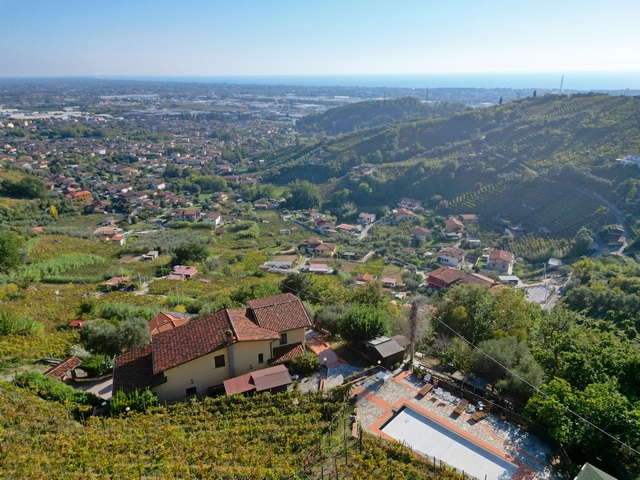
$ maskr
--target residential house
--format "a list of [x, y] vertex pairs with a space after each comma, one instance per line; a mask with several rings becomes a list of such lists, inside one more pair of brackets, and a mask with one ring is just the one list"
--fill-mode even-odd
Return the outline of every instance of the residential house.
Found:
[[413, 229], [411, 233], [416, 238], [424, 238], [428, 239], [431, 238], [432, 232], [432, 231], [426, 228], [422, 227], [418, 227], [414, 229]]
[[399, 208], [393, 212], [392, 217], [394, 223], [398, 223], [415, 219], [418, 216], [414, 212], [408, 209], [404, 208]]
[[189, 209], [179, 208], [171, 212], [171, 219], [179, 221], [190, 221], [194, 222], [199, 220], [202, 214], [200, 209]]
[[335, 227], [336, 230], [339, 231], [352, 234], [357, 233], [358, 229], [355, 226], [347, 224], [340, 224]]
[[507, 275], [511, 275], [514, 261], [514, 257], [512, 253], [501, 249], [498, 249], [490, 251], [487, 264], [487, 268], [489, 269], [498, 271]]
[[402, 198], [398, 204], [398, 206], [408, 209], [414, 209], [422, 206], [422, 202], [419, 200], [411, 198]]
[[94, 202], [91, 194], [92, 193], [86, 190], [80, 191], [66, 194], [65, 197], [74, 205], [88, 205]]
[[456, 267], [464, 263], [466, 251], [460, 248], [456, 247], [446, 247], [439, 251], [436, 255], [436, 260], [439, 264], [447, 266]]
[[360, 175], [364, 175], [373, 173], [376, 169], [376, 166], [373, 164], [365, 163], [360, 165], [352, 167], [352, 170], [355, 174]]
[[478, 219], [477, 215], [473, 214], [460, 214], [459, 216], [458, 214], [458, 219], [464, 224], [473, 223], [477, 223]]
[[376, 280], [378, 278], [370, 274], [366, 273], [364, 274], [360, 274], [356, 276], [356, 283], [361, 284], [368, 283]]
[[199, 273], [196, 267], [190, 266], [177, 265], [173, 267], [172, 272], [165, 278], [168, 280], [185, 280]]
[[214, 224], [216, 228], [221, 226], [225, 224], [220, 213], [216, 212], [209, 212], [202, 218], [202, 222], [206, 223], [210, 223]]
[[331, 274], [334, 272], [333, 268], [332, 268], [325, 264], [313, 263], [309, 265], [308, 270], [309, 273], [324, 274]]
[[358, 219], [358, 223], [364, 225], [371, 224], [375, 222], [376, 220], [376, 216], [377, 215], [363, 212], [359, 214]]
[[488, 289], [500, 283], [488, 277], [478, 274], [474, 273], [470, 273], [465, 275], [461, 280], [462, 284], [463, 283], [474, 285], [478, 285], [484, 288]]
[[336, 252], [337, 248], [335, 244], [331, 243], [323, 243], [319, 245], [314, 249], [314, 254], [319, 256], [326, 257], [332, 257]]
[[448, 232], [454, 232], [458, 233], [463, 231], [464, 227], [463, 223], [459, 220], [455, 218], [450, 218], [446, 220], [445, 221], [445, 231]]
[[310, 237], [300, 242], [298, 248], [306, 253], [313, 253], [316, 247], [324, 243], [323, 240], [319, 239], [315, 237]]
[[170, 330], [154, 335], [150, 344], [115, 358], [113, 391], [131, 392], [137, 389], [149, 388], [158, 395], [159, 401], [177, 401], [189, 396], [222, 390], [225, 381], [229, 379], [264, 369], [269, 366], [283, 364], [304, 353], [305, 347], [305, 330], [312, 325], [302, 302], [296, 297], [289, 293], [248, 301], [248, 308], [228, 309], [196, 319]]
[[120, 235], [112, 236], [110, 240], [113, 245], [118, 246], [124, 246], [126, 241], [125, 237]]
[[446, 266], [433, 271], [428, 274], [428, 287], [436, 290], [440, 290], [444, 288], [447, 288], [453, 284], [464, 278], [465, 274], [464, 272], [458, 269]]
[[397, 281], [395, 278], [387, 277], [383, 277], [382, 280], [382, 286], [388, 288], [394, 288], [396, 285]]
[[189, 322], [189, 314], [176, 312], [159, 312], [148, 324], [152, 334], [153, 335], [166, 331], [171, 330]]

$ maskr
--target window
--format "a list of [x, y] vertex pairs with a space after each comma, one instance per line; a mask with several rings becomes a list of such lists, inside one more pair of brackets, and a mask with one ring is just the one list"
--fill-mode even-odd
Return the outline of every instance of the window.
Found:
[[280, 336], [280, 345], [288, 344], [287, 343], [287, 333], [281, 333]]
[[264, 357], [263, 353], [260, 353], [258, 356], [258, 363], [260, 364], [264, 363]]
[[225, 366], [225, 357], [224, 355], [214, 356], [215, 368], [220, 368]]
[[197, 392], [197, 387], [191, 387], [186, 389], [186, 395], [188, 396], [195, 395]]

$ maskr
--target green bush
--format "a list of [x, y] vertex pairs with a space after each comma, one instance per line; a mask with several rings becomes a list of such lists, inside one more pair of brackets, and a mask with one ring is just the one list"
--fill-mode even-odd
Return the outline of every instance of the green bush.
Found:
[[127, 394], [122, 391], [119, 391], [114, 394], [110, 406], [110, 411], [112, 415], [118, 415], [130, 411], [140, 412], [145, 413], [148, 408], [158, 405], [158, 400], [157, 395], [150, 390], [147, 389], [143, 391], [137, 390], [131, 393]]
[[99, 377], [111, 373], [113, 366], [108, 356], [102, 355], [93, 355], [86, 358], [83, 362], [80, 368], [86, 372], [89, 377]]
[[31, 318], [23, 318], [12, 312], [0, 312], [0, 334], [28, 335], [44, 331], [44, 324]]
[[290, 371], [295, 374], [302, 375], [306, 375], [318, 371], [320, 368], [320, 364], [317, 356], [312, 352], [307, 349], [303, 355], [295, 358], [290, 362], [289, 367]]
[[14, 379], [14, 384], [22, 388], [28, 389], [34, 392], [43, 399], [55, 401], [62, 403], [75, 403], [81, 405], [93, 406], [101, 403], [102, 399], [91, 393], [79, 391], [53, 378], [46, 376], [39, 372], [24, 372]]

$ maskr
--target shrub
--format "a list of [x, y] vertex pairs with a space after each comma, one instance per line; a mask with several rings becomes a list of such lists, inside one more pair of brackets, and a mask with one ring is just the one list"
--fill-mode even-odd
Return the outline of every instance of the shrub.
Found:
[[148, 389], [143, 391], [137, 390], [128, 394], [118, 390], [113, 396], [110, 406], [110, 411], [112, 415], [118, 415], [130, 411], [145, 413], [148, 408], [158, 405], [158, 400], [157, 395]]
[[306, 350], [304, 354], [291, 360], [289, 367], [290, 371], [296, 374], [301, 375], [306, 375], [317, 371], [320, 369], [320, 365], [319, 361], [317, 357], [312, 351]]
[[0, 312], [0, 334], [30, 335], [36, 333], [41, 333], [44, 329], [44, 324], [31, 318], [23, 318], [12, 312]]
[[39, 372], [26, 372], [17, 376], [14, 380], [14, 384], [20, 387], [34, 391], [37, 395], [46, 400], [51, 400], [63, 403], [69, 402], [84, 405], [99, 405], [103, 400], [91, 393], [79, 391], [53, 378], [45, 376]]
[[86, 372], [89, 377], [98, 377], [109, 374], [112, 370], [113, 366], [108, 356], [102, 355], [93, 355], [86, 358], [83, 362], [80, 368]]

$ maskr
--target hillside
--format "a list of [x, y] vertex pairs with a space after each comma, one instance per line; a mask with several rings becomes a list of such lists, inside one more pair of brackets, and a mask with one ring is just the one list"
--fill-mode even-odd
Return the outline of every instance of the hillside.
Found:
[[[240, 396], [222, 397], [151, 409], [145, 414], [131, 413], [125, 416], [110, 418], [91, 417], [85, 421], [78, 421], [60, 404], [41, 400], [31, 393], [3, 383], [0, 392], [0, 432], [2, 440], [0, 451], [0, 475], [4, 478], [148, 477], [161, 478], [320, 478], [321, 474], [338, 475], [342, 478], [387, 478], [391, 471], [397, 478], [458, 479], [460, 475], [436, 469], [417, 459], [404, 447], [365, 436], [361, 444], [347, 436], [348, 465], [346, 466], [342, 427], [349, 429], [348, 416], [352, 409], [336, 395], [289, 393], [273, 396], [266, 394], [248, 399]], [[340, 414], [332, 430], [329, 421]]]
[[[636, 194], [640, 170], [634, 166], [625, 166], [614, 160], [640, 148], [640, 98], [589, 94], [569, 96], [552, 95], [518, 100], [499, 106], [460, 113], [448, 118], [423, 120], [357, 132], [283, 150], [266, 162], [270, 170], [264, 175], [269, 181], [284, 184], [296, 178], [307, 178], [322, 185], [327, 207], [339, 210], [340, 203], [352, 202], [363, 208], [379, 208], [384, 205], [393, 206], [401, 196], [415, 197], [423, 201], [426, 207], [448, 214], [473, 212], [481, 215], [481, 222], [492, 229], [506, 223], [520, 223], [533, 233], [543, 228], [558, 236], [572, 236], [584, 224], [593, 228], [616, 219], [591, 193], [596, 192], [610, 200], [626, 213], [637, 213]], [[359, 176], [351, 170], [361, 163], [373, 163], [375, 171]], [[305, 160], [312, 155], [321, 156], [321, 161], [311, 165]]]
[[392, 100], [374, 100], [350, 104], [334, 108], [319, 114], [312, 114], [299, 119], [296, 123], [296, 128], [303, 133], [309, 134], [322, 132], [328, 135], [337, 135], [379, 126], [422, 119], [446, 117], [470, 109], [462, 104], [446, 102], [426, 103], [414, 97], [406, 97]]

